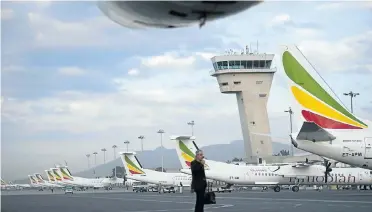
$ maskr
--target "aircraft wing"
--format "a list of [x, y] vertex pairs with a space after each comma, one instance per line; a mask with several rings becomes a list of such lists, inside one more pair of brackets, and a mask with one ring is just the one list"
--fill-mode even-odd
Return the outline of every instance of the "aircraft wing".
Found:
[[324, 176], [325, 168], [324, 166], [320, 165], [314, 165], [306, 163], [299, 163], [297, 164], [280, 166], [275, 172], [274, 170], [275, 173], [284, 177], [296, 177], [298, 178], [310, 176]]

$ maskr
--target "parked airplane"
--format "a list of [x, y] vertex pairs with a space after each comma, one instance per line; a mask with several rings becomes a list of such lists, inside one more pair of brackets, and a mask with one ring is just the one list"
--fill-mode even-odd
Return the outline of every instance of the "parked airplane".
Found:
[[126, 178], [134, 180], [154, 184], [161, 186], [191, 186], [191, 176], [183, 173], [173, 173], [161, 172], [143, 168], [135, 154], [135, 152], [120, 152], [121, 158], [125, 168], [126, 172]]
[[1, 179], [1, 189], [16, 189], [29, 188], [32, 186], [29, 184], [14, 184], [11, 182], [6, 183], [5, 181]]
[[35, 176], [31, 175], [28, 175], [29, 178], [31, 183], [30, 182], [31, 187], [35, 188], [39, 188], [40, 191], [44, 190], [43, 189], [43, 185], [39, 184]]
[[[331, 169], [327, 167], [305, 163], [296, 163], [292, 165], [274, 166], [260, 166], [252, 165], [242, 166], [209, 160], [206, 159], [205, 165], [206, 169], [205, 172], [207, 178], [226, 182], [230, 184], [269, 186], [273, 188], [275, 192], [280, 192], [280, 185], [292, 185], [292, 191], [297, 192], [299, 191], [299, 185], [321, 185], [325, 184], [334, 185], [368, 185], [372, 184], [372, 172], [368, 170], [359, 168], [335, 168]], [[176, 144], [176, 150], [182, 166], [181, 172], [191, 175], [190, 164], [195, 157], [195, 153], [198, 148], [195, 142], [195, 136], [172, 136], [171, 138]]]
[[61, 170], [60, 172], [59, 168], [50, 168], [50, 172], [53, 176], [56, 181], [55, 183], [64, 187], [67, 186], [74, 186], [74, 184], [67, 182], [63, 180]]
[[363, 120], [347, 110], [337, 98], [337, 97], [327, 85], [300, 50], [295, 46], [285, 46], [281, 51], [280, 56], [285, 74], [288, 78], [291, 92], [295, 105], [292, 105], [294, 118], [302, 128], [297, 132], [290, 135], [293, 145], [297, 148], [322, 156], [355, 166], [372, 170], [372, 127], [372, 122], [368, 120]]
[[65, 167], [59, 167], [59, 170], [61, 174], [62, 180], [62, 182], [65, 182], [69, 184], [83, 188], [84, 187], [99, 188], [110, 187], [111, 183], [109, 178], [85, 178], [73, 176], [72, 175], [67, 166], [63, 166]]
[[34, 175], [38, 183], [39, 184], [46, 187], [53, 188], [51, 187], [55, 188], [53, 187], [59, 187], [59, 188], [63, 186], [54, 183], [50, 183], [50, 182], [44, 180], [41, 174], [37, 173], [34, 174]]
[[192, 1], [188, 2], [184, 1], [180, 2], [176, 1], [143, 2], [139, 1], [99, 1], [98, 6], [103, 13], [113, 21], [127, 28], [168, 28], [185, 27], [199, 23], [200, 28], [208, 21], [211, 21], [236, 14], [254, 6], [255, 6], [263, 1]]

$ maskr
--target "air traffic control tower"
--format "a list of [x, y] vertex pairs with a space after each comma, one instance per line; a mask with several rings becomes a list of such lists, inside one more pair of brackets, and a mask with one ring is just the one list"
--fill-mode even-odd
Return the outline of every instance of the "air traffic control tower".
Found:
[[246, 156], [245, 160], [249, 163], [260, 163], [265, 156], [272, 156], [272, 144], [271, 137], [267, 136], [270, 132], [269, 120], [267, 110], [267, 103], [274, 74], [276, 69], [270, 67], [275, 54], [268, 54], [250, 53], [247, 48], [240, 53], [228, 52], [226, 55], [216, 56], [211, 59], [213, 64], [214, 69], [210, 75], [216, 77], [221, 93], [232, 94], [236, 94], [238, 106]]

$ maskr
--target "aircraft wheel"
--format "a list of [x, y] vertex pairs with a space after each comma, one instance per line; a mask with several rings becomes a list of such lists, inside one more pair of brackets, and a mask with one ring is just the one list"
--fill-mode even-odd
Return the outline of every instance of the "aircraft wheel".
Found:
[[280, 190], [280, 186], [275, 186], [274, 189], [275, 192], [280, 192], [281, 188]]
[[292, 189], [293, 192], [298, 192], [299, 191], [299, 187], [297, 186], [293, 186]]

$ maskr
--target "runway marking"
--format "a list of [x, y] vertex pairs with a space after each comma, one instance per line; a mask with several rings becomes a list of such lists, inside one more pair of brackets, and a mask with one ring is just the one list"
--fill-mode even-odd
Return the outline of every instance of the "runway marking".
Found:
[[358, 201], [340, 200], [329, 200], [311, 199], [291, 199], [273, 198], [258, 198], [240, 197], [217, 197], [215, 198], [231, 199], [235, 199], [240, 200], [238, 199], [247, 200], [259, 200], [282, 201], [296, 201], [311, 202], [315, 202], [334, 203], [357, 203], [368, 204], [372, 204], [372, 200], [371, 202], [367, 201]]
[[[342, 200], [332, 200], [312, 199], [300, 199], [302, 198], [297, 199], [293, 199], [291, 198], [287, 199], [281, 198], [275, 198], [255, 197], [238, 197], [224, 196], [222, 197], [220, 196], [215, 198], [220, 199], [227, 199], [246, 200], [263, 200], [268, 201], [266, 200], [272, 201], [276, 201], [274, 200], [280, 201], [284, 201], [311, 202], [315, 202], [334, 203], [355, 203], [368, 204], [372, 204], [372, 200], [371, 202], [366, 201], [362, 201]], [[145, 195], [142, 196], [157, 197], [167, 197], [169, 196], [150, 195], [145, 194]], [[189, 197], [193, 197], [195, 196], [191, 196], [187, 195], [188, 196], [170, 196], [168, 197], [181, 198]]]
[[[195, 204], [195, 202], [180, 202], [165, 200], [152, 200], [148, 199], [124, 198], [105, 197], [89, 196], [77, 196], [73, 195], [75, 196], [67, 196], [65, 197], [72, 198], [85, 198], [104, 199], [116, 200], [125, 201], [131, 201], [135, 200], [135, 201], [154, 202], [170, 203], [187, 204]], [[191, 211], [195, 209], [193, 208], [191, 209], [170, 209], [152, 210], [132, 211], [126, 211], [129, 212], [158, 212], [165, 211], [163, 212], [170, 211], [176, 211], [174, 210], [181, 211]], [[223, 208], [232, 207], [235, 205], [229, 204], [220, 204], [222, 205], [216, 204], [220, 206], [205, 207], [204, 209], [214, 209]]]

